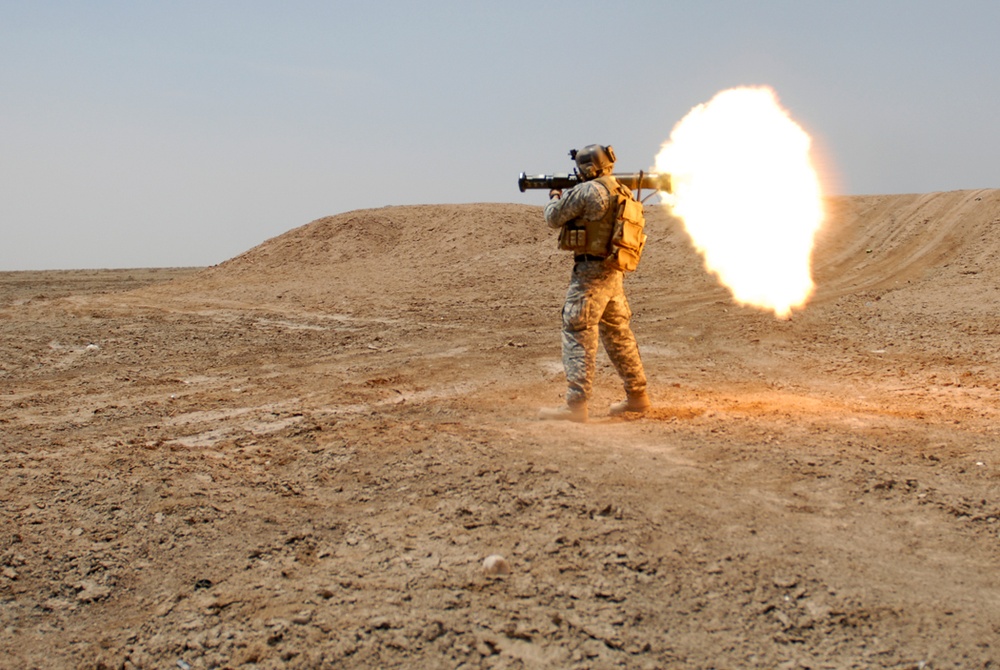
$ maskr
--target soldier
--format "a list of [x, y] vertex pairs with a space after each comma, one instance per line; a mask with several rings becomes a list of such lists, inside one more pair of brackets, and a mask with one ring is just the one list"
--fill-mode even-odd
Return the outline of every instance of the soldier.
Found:
[[582, 181], [563, 194], [560, 190], [551, 190], [544, 212], [547, 225], [560, 229], [560, 248], [574, 252], [574, 266], [562, 313], [562, 357], [568, 387], [565, 407], [541, 409], [540, 418], [586, 422], [588, 418], [588, 401], [591, 395], [599, 337], [624, 386], [627, 398], [611, 406], [610, 413], [645, 412], [651, 405], [646, 389], [647, 382], [634, 335], [630, 327], [631, 312], [623, 288], [623, 273], [606, 262], [620, 198], [632, 198], [632, 193], [611, 175], [616, 157], [611, 146], [590, 145], [581, 150], [570, 152]]

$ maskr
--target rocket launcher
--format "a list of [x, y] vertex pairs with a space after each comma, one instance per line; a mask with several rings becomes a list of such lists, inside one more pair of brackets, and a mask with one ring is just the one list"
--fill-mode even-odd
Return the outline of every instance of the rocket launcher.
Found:
[[[577, 173], [540, 175], [528, 175], [522, 172], [518, 179], [518, 186], [521, 192], [531, 189], [569, 189], [583, 181]], [[612, 174], [618, 181], [628, 188], [640, 191], [644, 189], [655, 191], [672, 192], [671, 175], [663, 173], [646, 173], [641, 171], [637, 173], [630, 173]]]

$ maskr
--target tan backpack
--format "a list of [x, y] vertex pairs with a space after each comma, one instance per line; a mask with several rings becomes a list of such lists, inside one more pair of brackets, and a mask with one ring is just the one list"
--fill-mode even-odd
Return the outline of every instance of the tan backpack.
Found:
[[642, 203], [634, 198], [631, 190], [619, 183], [615, 192], [617, 196], [617, 209], [610, 240], [606, 262], [614, 268], [623, 272], [632, 272], [637, 268], [647, 237], [644, 231], [645, 220]]
[[611, 174], [595, 179], [607, 189], [611, 198], [610, 209], [603, 219], [580, 224], [575, 220], [566, 223], [560, 232], [558, 243], [559, 248], [579, 254], [586, 253], [605, 257], [605, 262], [613, 268], [623, 272], [633, 272], [638, 265], [645, 242], [643, 205], [633, 197], [632, 190], [618, 182]]

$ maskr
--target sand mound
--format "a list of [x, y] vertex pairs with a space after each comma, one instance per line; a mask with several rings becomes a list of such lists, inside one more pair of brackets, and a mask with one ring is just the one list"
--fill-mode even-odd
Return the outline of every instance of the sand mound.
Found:
[[829, 223], [824, 228], [815, 256], [815, 272], [821, 298], [857, 291], [896, 289], [908, 284], [911, 290], [926, 290], [931, 300], [939, 293], [951, 304], [960, 297], [953, 292], [940, 289], [961, 287], [964, 308], [982, 304], [979, 298], [985, 291], [992, 293], [996, 288], [996, 261], [1000, 246], [1000, 190], [990, 189], [911, 195], [845, 197], [829, 200]]
[[[187, 281], [154, 289], [163, 295], [260, 307], [295, 304], [303, 310], [362, 310], [431, 304], [458, 308], [495, 307], [517, 302], [538, 291], [559, 298], [569, 270], [569, 260], [555, 248], [554, 233], [543, 224], [541, 207], [515, 204], [470, 204], [390, 207], [349, 212], [317, 220], [268, 241]], [[1000, 252], [1000, 190], [973, 190], [926, 194], [832, 197], [827, 201], [827, 220], [819, 236], [813, 260], [817, 291], [811, 305], [819, 306], [852, 294], [901, 291], [924, 309], [990, 311], [997, 284], [996, 260]], [[655, 298], [656, 308], [667, 313], [684, 312], [703, 304], [729, 300], [728, 294], [704, 270], [680, 225], [662, 207], [648, 206], [649, 245], [640, 271], [628, 278], [638, 292]]]
[[539, 273], [552, 273], [557, 265], [551, 258], [557, 254], [551, 232], [542, 223], [539, 207], [505, 204], [401, 206], [349, 212], [319, 219], [268, 241], [231, 260], [211, 268], [190, 281], [169, 287], [168, 292], [200, 299], [265, 304], [297, 302], [304, 309], [382, 309], [401, 304], [414, 305], [431, 299], [437, 303], [478, 299], [486, 292], [501, 300], [512, 298], [532, 284]]

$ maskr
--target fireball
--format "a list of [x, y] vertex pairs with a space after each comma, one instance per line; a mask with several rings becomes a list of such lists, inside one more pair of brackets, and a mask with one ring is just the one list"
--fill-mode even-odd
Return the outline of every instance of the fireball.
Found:
[[772, 311], [778, 318], [788, 318], [793, 308], [803, 306], [814, 291], [810, 262], [815, 235], [823, 220], [821, 184], [810, 158], [810, 137], [781, 106], [773, 90], [766, 87], [744, 87], [722, 91], [706, 104], [696, 106], [678, 123], [656, 157], [654, 170], [672, 174], [673, 193], [664, 196], [664, 201], [680, 219], [708, 269], [730, 290], [736, 302]]

